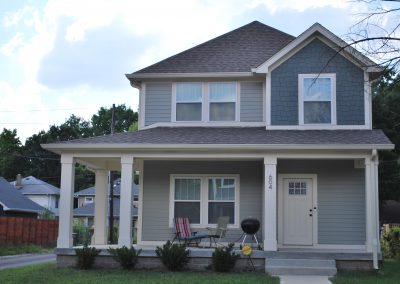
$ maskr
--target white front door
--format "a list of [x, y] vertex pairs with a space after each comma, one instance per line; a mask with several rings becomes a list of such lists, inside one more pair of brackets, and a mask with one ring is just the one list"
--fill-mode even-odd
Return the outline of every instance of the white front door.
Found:
[[284, 178], [283, 181], [282, 195], [283, 199], [283, 245], [313, 245], [313, 217], [314, 213], [313, 206], [313, 180], [310, 178]]

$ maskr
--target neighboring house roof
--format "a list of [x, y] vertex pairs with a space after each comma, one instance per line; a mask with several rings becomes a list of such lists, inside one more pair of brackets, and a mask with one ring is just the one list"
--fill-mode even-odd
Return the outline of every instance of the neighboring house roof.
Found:
[[[22, 178], [21, 184], [22, 186], [19, 190], [22, 194], [27, 195], [60, 195], [60, 189], [46, 182], [32, 176], [27, 176], [29, 177]], [[17, 181], [14, 181], [10, 183], [15, 186], [16, 182]]]
[[[84, 196], [94, 196], [95, 194], [95, 187], [90, 187], [85, 189], [84, 189], [75, 193], [74, 194], [75, 197]], [[114, 184], [114, 196], [120, 196], [120, 179], [117, 179]], [[132, 190], [134, 195], [138, 195], [139, 193], [139, 186], [135, 184], [133, 184]]]
[[45, 210], [45, 209], [37, 204], [26, 197], [16, 189], [7, 181], [2, 177], [0, 177], [0, 203], [3, 207], [3, 211], [13, 211], [30, 212], [39, 213]]
[[229, 32], [161, 61], [131, 74], [132, 75], [147, 73], [193, 73], [216, 72], [251, 72], [251, 69], [257, 67], [275, 54], [295, 38], [295, 37], [273, 28], [257, 21], [255, 21]]
[[[88, 204], [78, 208], [74, 209], [73, 213], [74, 217], [93, 217], [94, 215], [95, 202]], [[120, 200], [119, 198], [115, 198], [113, 204], [113, 212], [114, 217], [119, 217], [120, 209]], [[132, 206], [132, 215], [133, 217], [137, 217], [138, 213], [138, 208], [136, 208]]]
[[356, 145], [358, 149], [392, 149], [393, 145], [381, 130], [266, 130], [265, 127], [159, 127], [130, 132], [66, 141], [55, 144], [41, 145], [45, 148], [54, 150], [71, 148], [78, 149], [95, 149], [97, 145], [100, 148], [141, 148], [145, 149], [160, 148], [203, 148], [219, 147], [223, 146], [228, 147], [273, 148], [287, 149], [298, 148], [306, 149], [325, 148], [335, 148], [339, 149], [346, 148]]

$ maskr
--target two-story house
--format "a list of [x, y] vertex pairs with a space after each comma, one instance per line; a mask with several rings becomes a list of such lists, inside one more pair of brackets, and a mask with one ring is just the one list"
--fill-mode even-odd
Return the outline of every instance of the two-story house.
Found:
[[96, 242], [100, 245], [106, 243], [105, 233], [107, 188], [107, 170], [121, 170], [121, 193], [119, 245], [128, 245], [132, 243], [130, 218], [132, 194], [133, 170], [140, 170], [138, 245], [159, 245], [173, 238], [173, 218], [179, 216], [189, 217], [192, 226], [200, 229], [215, 225], [219, 216], [230, 216], [227, 242], [236, 241], [242, 233], [240, 221], [250, 216], [262, 221], [260, 235], [266, 256], [271, 257], [293, 250], [302, 251], [303, 258], [315, 258], [314, 252], [332, 252], [329, 256], [337, 261], [372, 261], [377, 268], [379, 245], [378, 190], [378, 150], [393, 149], [393, 145], [381, 130], [372, 129], [371, 106], [371, 83], [382, 70], [374, 63], [319, 24], [315, 24], [301, 34], [295, 37], [256, 21], [239, 28], [126, 76], [132, 86], [140, 91], [139, 131], [49, 144], [42, 146], [61, 155], [62, 171], [60, 229], [58, 248], [72, 248], [71, 227], [74, 163], [84, 163], [96, 173], [96, 192], [95, 227]]

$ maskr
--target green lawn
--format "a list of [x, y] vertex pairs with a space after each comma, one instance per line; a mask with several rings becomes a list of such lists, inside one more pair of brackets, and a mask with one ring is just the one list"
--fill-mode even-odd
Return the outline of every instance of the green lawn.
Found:
[[73, 269], [57, 269], [55, 264], [44, 264], [42, 265], [37, 265], [20, 268], [0, 270], [0, 280], [1, 284], [21, 283], [27, 284], [32, 283], [45, 283], [58, 284], [69, 283], [74, 284], [81, 283], [89, 284], [93, 283], [100, 284], [104, 283], [108, 284], [119, 283], [153, 283], [162, 284], [179, 283], [186, 284], [190, 283], [199, 284], [209, 283], [222, 284], [249, 283], [278, 284], [280, 279], [270, 277], [262, 272], [228, 273], [224, 274], [211, 272], [166, 272], [126, 271], [118, 269], [108, 270], [94, 270], [84, 271]]
[[45, 248], [40, 246], [34, 245], [28, 245], [24, 244], [26, 245], [0, 245], [0, 256], [13, 255], [31, 253], [53, 252], [54, 248]]
[[400, 260], [386, 260], [384, 263], [383, 268], [378, 271], [373, 271], [367, 272], [363, 271], [341, 272], [330, 280], [335, 284], [352, 284], [356, 283], [369, 284], [391, 284], [400, 283]]

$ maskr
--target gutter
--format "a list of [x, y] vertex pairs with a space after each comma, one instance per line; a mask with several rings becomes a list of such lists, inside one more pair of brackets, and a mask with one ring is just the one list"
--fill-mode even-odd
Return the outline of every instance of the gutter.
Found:
[[72, 144], [66, 143], [55, 143], [53, 144], [41, 144], [41, 147], [47, 150], [98, 150], [102, 149], [117, 150], [183, 150], [181, 149], [190, 150], [197, 150], [201, 149], [210, 150], [291, 150], [371, 150], [375, 149], [384, 150], [390, 150], [394, 149], [394, 144], [145, 144], [123, 143], [76, 143]]

